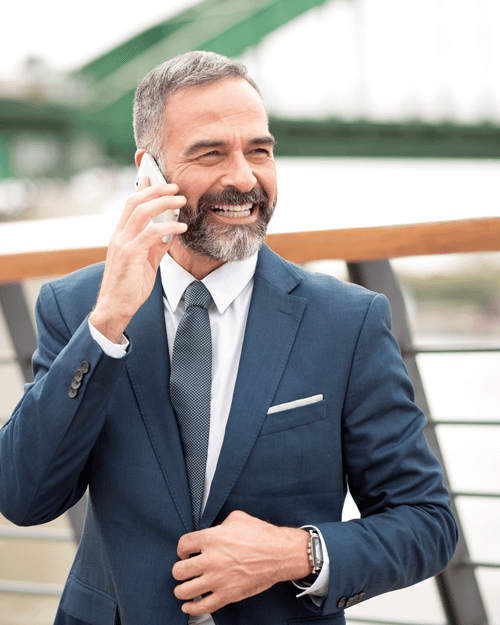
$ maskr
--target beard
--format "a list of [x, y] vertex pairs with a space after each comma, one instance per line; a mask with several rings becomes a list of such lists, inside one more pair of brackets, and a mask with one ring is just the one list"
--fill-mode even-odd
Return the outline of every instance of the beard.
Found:
[[[265, 240], [268, 224], [274, 212], [276, 204], [276, 198], [271, 207], [267, 194], [262, 190], [254, 188], [249, 193], [241, 193], [235, 190], [224, 190], [220, 192], [203, 194], [195, 208], [187, 204], [182, 208], [178, 221], [188, 224], [188, 230], [176, 236], [181, 244], [196, 254], [216, 261], [233, 262], [244, 260], [259, 251]], [[233, 224], [221, 223], [213, 213], [213, 206], [229, 205], [240, 206], [252, 202], [252, 211], [258, 211], [258, 218], [253, 224]]]

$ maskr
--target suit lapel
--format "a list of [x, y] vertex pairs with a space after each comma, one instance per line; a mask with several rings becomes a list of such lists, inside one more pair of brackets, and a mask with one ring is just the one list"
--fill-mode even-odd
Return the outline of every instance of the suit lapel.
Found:
[[159, 270], [153, 291], [148, 299], [134, 316], [127, 329], [132, 348], [127, 364], [128, 373], [153, 447], [173, 500], [187, 532], [193, 531], [193, 519], [183, 453], [175, 414], [170, 402], [169, 387], [170, 366], [166, 333], [160, 272]]
[[284, 370], [307, 300], [288, 294], [301, 279], [285, 262], [264, 246], [260, 251], [236, 384], [223, 444], [206, 506], [201, 521], [200, 529], [209, 526], [214, 520], [228, 496], [250, 453], [271, 403]]

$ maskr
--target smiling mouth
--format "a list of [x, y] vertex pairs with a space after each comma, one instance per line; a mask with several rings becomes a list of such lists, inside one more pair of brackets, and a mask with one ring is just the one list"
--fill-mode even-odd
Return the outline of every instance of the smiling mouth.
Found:
[[250, 203], [239, 205], [228, 205], [224, 204], [212, 206], [211, 210], [218, 215], [231, 218], [242, 218], [250, 216], [255, 206], [254, 204]]

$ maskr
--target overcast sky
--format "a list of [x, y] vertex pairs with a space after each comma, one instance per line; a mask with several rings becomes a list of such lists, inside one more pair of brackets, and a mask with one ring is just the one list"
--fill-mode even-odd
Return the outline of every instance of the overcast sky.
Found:
[[[244, 56], [274, 113], [293, 116], [320, 116], [336, 115], [349, 119], [361, 117], [383, 120], [403, 120], [415, 118], [433, 121], [451, 119], [465, 123], [475, 123], [487, 119], [500, 122], [500, 2], [493, 0], [415, 0], [411, 2], [398, 0], [333, 0], [320, 9], [311, 11], [269, 36], [258, 49]], [[144, 29], [190, 5], [197, 4], [198, 0], [173, 0], [134, 4], [89, 0], [83, 5], [51, 0], [41, 3], [31, 3], [9, 2], [3, 13], [3, 31], [0, 40], [0, 79], [12, 77], [25, 57], [31, 54], [43, 57], [50, 65], [61, 70], [73, 69]]]
[[70, 3], [59, 0], [46, 0], [42, 2], [8, 2], [8, 7], [4, 7], [2, 13], [3, 21], [2, 36], [0, 40], [0, 77], [5, 78], [12, 75], [25, 57], [32, 54], [42, 57], [55, 67], [62, 70], [73, 69], [133, 35], [191, 5], [197, 4], [199, 0], [164, 0], [160, 2], [153, 0], [147, 3], [125, 2], [118, 3], [99, 0], [88, 0], [84, 3]]

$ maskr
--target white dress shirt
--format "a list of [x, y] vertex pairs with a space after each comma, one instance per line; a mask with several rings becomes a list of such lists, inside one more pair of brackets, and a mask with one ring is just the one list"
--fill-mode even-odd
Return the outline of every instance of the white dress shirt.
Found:
[[[257, 254], [245, 260], [235, 263], [226, 263], [205, 277], [202, 281], [211, 294], [213, 301], [209, 309], [209, 315], [212, 337], [212, 379], [210, 429], [203, 503], [203, 509], [207, 500], [221, 450], [235, 386], [254, 281], [254, 276], [257, 260]], [[167, 253], [161, 262], [160, 267], [169, 355], [171, 361], [176, 330], [184, 311], [184, 290], [195, 278], [179, 265]], [[321, 535], [325, 561], [322, 570], [314, 584], [307, 588], [299, 587], [304, 591], [298, 595], [310, 594], [314, 603], [319, 603], [328, 590], [329, 572], [329, 561], [325, 543]], [[126, 353], [128, 342], [124, 336], [119, 344], [113, 344], [89, 323], [91, 334], [108, 356], [121, 357]], [[189, 625], [212, 625], [214, 621], [209, 614], [189, 618]]]

